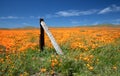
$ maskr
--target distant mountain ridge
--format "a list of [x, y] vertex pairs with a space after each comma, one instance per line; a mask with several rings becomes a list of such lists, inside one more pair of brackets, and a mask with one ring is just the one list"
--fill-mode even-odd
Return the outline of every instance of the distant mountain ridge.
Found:
[[96, 25], [90, 25], [78, 26], [75, 27], [120, 27], [120, 23], [119, 25], [109, 24], [98, 24]]
[[[74, 26], [70, 26], [71, 28], [74, 27], [120, 27], [120, 25], [107, 24], [99, 24], [97, 25], [87, 25], [81, 26], [83, 25]], [[1, 29], [5, 30], [10, 29], [39, 29], [40, 27], [29, 26], [25, 26], [25, 27], [12, 28], [0, 28]], [[56, 28], [56, 27], [49, 27], [52, 28]], [[57, 29], [58, 28], [60, 27], [57, 27]], [[60, 28], [62, 28], [61, 26]]]
[[26, 27], [16, 28], [17, 29], [38, 29], [38, 27], [30, 26], [24, 26]]
[[110, 24], [97, 24], [99, 25], [92, 25], [95, 26], [104, 27], [102, 26], [110, 27], [120, 27], [120, 25], [116, 25]]
[[24, 26], [26, 27], [22, 27], [14, 28], [0, 28], [1, 29], [7, 29], [5, 30], [10, 29], [39, 29], [39, 27], [29, 26]]

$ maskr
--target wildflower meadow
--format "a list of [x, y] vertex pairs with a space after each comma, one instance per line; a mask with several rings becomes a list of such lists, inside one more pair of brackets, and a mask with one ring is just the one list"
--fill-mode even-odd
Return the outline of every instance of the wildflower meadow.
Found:
[[47, 35], [45, 33], [45, 46], [43, 51], [40, 50], [39, 43], [39, 39], [40, 33], [39, 29], [1, 29], [0, 32], [0, 76], [120, 76], [120, 28], [118, 27], [72, 27], [70, 28], [51, 28], [49, 29], [60, 46], [64, 54], [65, 55], [58, 55], [52, 45]]

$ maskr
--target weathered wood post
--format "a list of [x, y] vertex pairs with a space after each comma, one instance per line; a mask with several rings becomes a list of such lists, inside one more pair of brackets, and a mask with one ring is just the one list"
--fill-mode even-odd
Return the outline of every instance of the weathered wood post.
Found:
[[49, 38], [51, 42], [57, 53], [57, 54], [62, 55], [63, 55], [63, 53], [61, 49], [54, 38], [52, 34], [49, 30], [43, 19], [40, 19], [40, 25], [41, 29], [40, 40], [40, 49], [43, 50], [44, 48], [45, 43], [44, 42], [44, 31], [45, 31]]
[[44, 30], [41, 24], [42, 21], [44, 21], [41, 17], [40, 19], [40, 43], [39, 41], [40, 46], [40, 50], [43, 51], [44, 49], [45, 44], [44, 37]]

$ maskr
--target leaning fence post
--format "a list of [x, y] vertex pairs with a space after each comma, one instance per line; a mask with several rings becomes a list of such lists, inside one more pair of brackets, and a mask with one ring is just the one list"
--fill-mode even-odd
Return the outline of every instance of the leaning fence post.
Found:
[[[40, 19], [40, 24], [41, 30], [41, 38], [40, 42], [41, 40], [41, 45], [40, 45], [42, 50], [43, 50], [44, 44], [44, 35], [42, 35], [42, 33], [44, 30], [45, 31], [49, 38], [51, 42], [57, 53], [57, 54], [62, 55], [63, 55], [63, 53], [61, 49], [54, 38], [52, 34], [49, 30], [43, 19]], [[43, 31], [42, 31], [42, 30], [43, 30]]]
[[40, 22], [40, 43], [39, 41], [40, 46], [40, 50], [43, 51], [45, 45], [44, 36], [44, 30], [41, 24], [41, 21], [44, 21], [41, 17]]

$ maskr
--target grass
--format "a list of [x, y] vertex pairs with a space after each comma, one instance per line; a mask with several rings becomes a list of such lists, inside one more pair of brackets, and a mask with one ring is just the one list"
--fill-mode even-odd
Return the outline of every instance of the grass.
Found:
[[71, 73], [74, 76], [120, 76], [120, 39], [117, 39], [115, 43], [107, 44], [100, 47], [93, 49], [95, 50], [91, 49], [88, 51], [81, 51], [81, 49], [70, 49], [68, 44], [66, 45], [61, 46], [64, 53], [64, 55], [62, 56], [58, 56], [53, 48], [45, 48], [45, 49], [42, 53], [37, 47], [36, 50], [28, 49], [24, 52], [14, 54], [10, 54], [6, 55], [5, 53], [1, 54], [0, 55], [0, 76], [29, 76], [31, 75], [36, 76], [34, 75], [41, 76], [50, 76], [55, 74], [58, 76], [70, 76]]

